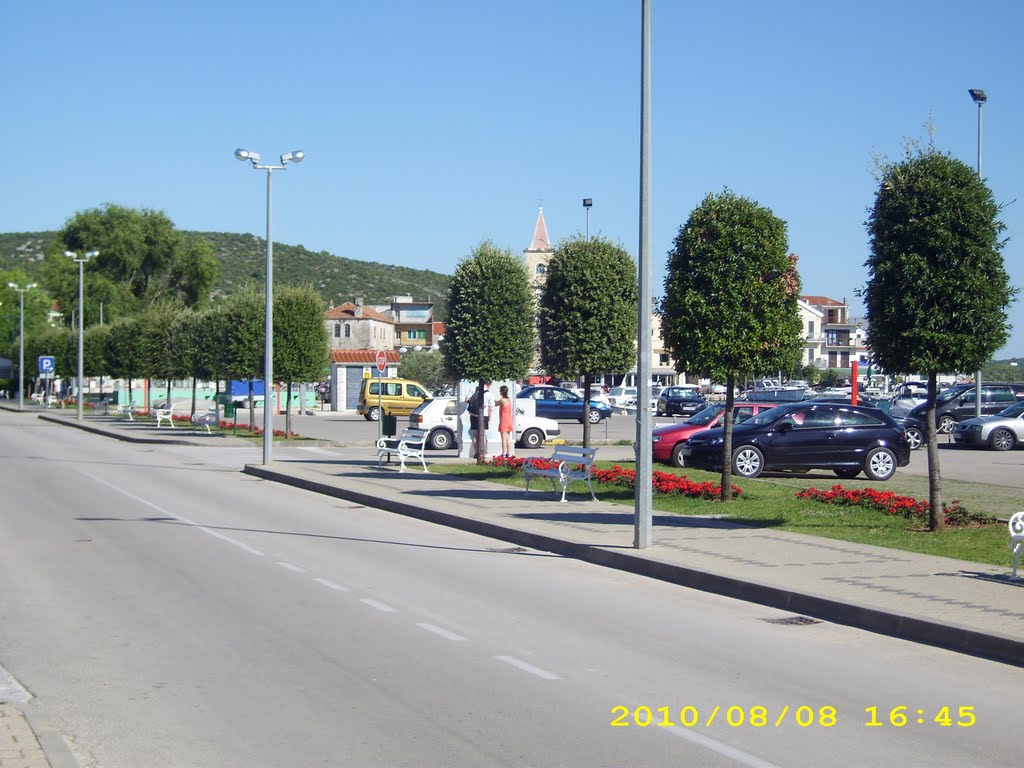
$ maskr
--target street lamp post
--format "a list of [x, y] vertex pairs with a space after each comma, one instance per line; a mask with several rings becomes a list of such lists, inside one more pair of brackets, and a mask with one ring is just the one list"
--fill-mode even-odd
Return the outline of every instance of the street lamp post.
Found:
[[298, 150], [280, 155], [280, 165], [259, 165], [260, 154], [239, 148], [233, 153], [238, 160], [251, 162], [253, 169], [267, 171], [266, 234], [266, 265], [265, 306], [264, 423], [263, 446], [263, 464], [268, 466], [272, 461], [273, 421], [272, 390], [273, 368], [273, 272], [272, 260], [273, 256], [272, 235], [272, 170], [284, 170], [289, 162], [298, 163], [304, 159], [304, 151]]
[[83, 344], [84, 318], [83, 304], [84, 284], [84, 264], [92, 257], [97, 255], [98, 251], [94, 250], [85, 253], [81, 258], [76, 252], [65, 251], [65, 254], [79, 265], [78, 327], [78, 360], [76, 394], [77, 413], [76, 418], [80, 423], [83, 419], [83, 353], [84, 349]]
[[592, 198], [583, 198], [582, 204], [585, 209], [586, 213], [586, 239], [589, 243], [590, 236], [589, 235], [589, 219], [590, 209], [592, 206]]
[[35, 288], [38, 284], [32, 283], [28, 284], [23, 288], [12, 282], [9, 282], [7, 286], [19, 293], [19, 382], [18, 395], [19, 399], [18, 404], [19, 410], [23, 410], [24, 370], [24, 294]]
[[[978, 108], [977, 149], [977, 171], [979, 180], [982, 180], [982, 108], [987, 100], [987, 96], [984, 90], [978, 89], [969, 89], [969, 93], [973, 101], [977, 104]], [[975, 418], [980, 418], [982, 414], [981, 371], [976, 372], [975, 381]]]

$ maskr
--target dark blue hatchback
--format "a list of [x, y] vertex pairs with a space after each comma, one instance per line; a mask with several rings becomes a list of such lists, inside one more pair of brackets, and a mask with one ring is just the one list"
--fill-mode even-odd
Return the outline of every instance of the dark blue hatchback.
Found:
[[[732, 469], [736, 476], [754, 478], [766, 470], [801, 470], [820, 469], [831, 470], [841, 478], [852, 478], [862, 472], [871, 480], [888, 480], [898, 468], [910, 463], [910, 449], [903, 428], [884, 412], [875, 408], [809, 401], [772, 408], [734, 427], [732, 445]], [[683, 450], [685, 467], [721, 468], [725, 429], [715, 428], [688, 438]]]
[[599, 423], [603, 419], [611, 416], [612, 410], [608, 404], [593, 400], [589, 401], [589, 410], [584, 409], [586, 404], [582, 397], [560, 387], [539, 385], [526, 387], [517, 395], [517, 399], [532, 399], [535, 403], [535, 416], [561, 420], [576, 420], [582, 423], [587, 412], [591, 424]]

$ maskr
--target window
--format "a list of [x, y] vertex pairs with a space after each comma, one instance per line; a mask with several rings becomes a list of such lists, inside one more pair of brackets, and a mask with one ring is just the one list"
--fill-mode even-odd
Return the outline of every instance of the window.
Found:
[[546, 264], [539, 264], [536, 266], [535, 273], [538, 275], [546, 275]]
[[659, 353], [659, 367], [670, 367], [670, 358], [669, 354], [663, 353]]
[[410, 341], [419, 340], [426, 340], [426, 330], [408, 330], [407, 333], [407, 337]]
[[340, 338], [341, 336], [341, 325], [340, 323], [336, 323], [334, 327], [334, 337], [336, 338]]
[[809, 320], [807, 324], [807, 334], [809, 338], [813, 338], [815, 333], [815, 324], [813, 320]]
[[344, 327], [344, 334], [345, 338], [351, 338], [351, 325], [347, 323], [346, 323]]

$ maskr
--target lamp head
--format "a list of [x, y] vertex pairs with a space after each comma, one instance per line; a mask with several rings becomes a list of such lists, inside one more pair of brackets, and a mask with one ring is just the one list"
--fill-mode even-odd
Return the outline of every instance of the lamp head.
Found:
[[16, 289], [18, 288], [17, 284], [16, 284], [12, 282], [8, 282], [8, 284], [7, 284], [9, 288]]
[[286, 165], [288, 162], [297, 163], [301, 162], [304, 158], [304, 152], [301, 150], [297, 150], [280, 155], [280, 160], [282, 165]]
[[590, 198], [584, 198], [582, 203], [583, 207], [588, 208], [592, 207], [592, 199]]
[[31, 283], [26, 286], [26, 290], [30, 290], [36, 288], [38, 284], [34, 283]]
[[235, 150], [234, 154], [237, 159], [241, 161], [251, 161], [254, 165], [258, 163], [260, 159], [260, 154], [240, 148]]
[[979, 104], [979, 106], [987, 101], [987, 96], [984, 90], [978, 89], [969, 89], [969, 93], [975, 103]]

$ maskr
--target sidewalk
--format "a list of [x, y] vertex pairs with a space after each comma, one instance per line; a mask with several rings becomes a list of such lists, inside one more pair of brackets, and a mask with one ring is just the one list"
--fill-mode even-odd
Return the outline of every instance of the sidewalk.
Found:
[[9, 704], [0, 703], [0, 766], [7, 768], [49, 768], [50, 765], [36, 737], [23, 713]]
[[[1005, 568], [732, 523], [714, 516], [688, 517], [654, 513], [652, 547], [642, 550], [633, 549], [633, 509], [571, 493], [565, 505], [539, 480], [528, 497], [521, 489], [442, 474], [444, 465], [461, 460], [446, 451], [432, 458], [432, 473], [378, 466], [371, 445], [304, 448], [275, 445], [275, 460], [270, 466], [248, 465], [244, 471], [250, 475], [503, 540], [730, 597], [1024, 667], [1024, 579], [1010, 580], [1009, 533]], [[128, 440], [143, 434], [127, 422], [90, 423], [91, 430]], [[599, 447], [599, 458], [615, 460], [633, 455], [630, 446]], [[151, 425], [145, 432], [145, 439], [162, 439]]]

